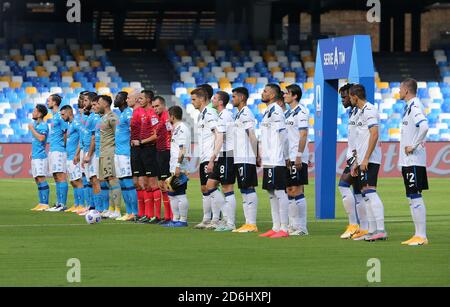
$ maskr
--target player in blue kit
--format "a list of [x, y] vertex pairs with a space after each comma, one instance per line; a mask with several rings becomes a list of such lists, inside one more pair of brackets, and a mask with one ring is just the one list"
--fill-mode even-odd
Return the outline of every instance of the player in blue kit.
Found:
[[115, 143], [116, 143], [114, 160], [117, 179], [119, 179], [123, 197], [126, 207], [126, 214], [116, 220], [129, 221], [134, 221], [138, 213], [137, 198], [137, 193], [133, 182], [130, 155], [130, 125], [133, 111], [127, 104], [128, 92], [119, 92], [116, 96], [114, 102], [114, 107], [118, 108], [121, 112], [116, 126], [115, 137]]
[[78, 111], [75, 116], [75, 120], [79, 122], [81, 126], [82, 130], [80, 137], [80, 166], [82, 174], [82, 178], [83, 188], [84, 198], [83, 196], [85, 202], [82, 207], [68, 209], [67, 211], [72, 212], [80, 209], [88, 205], [89, 187], [89, 182], [86, 176], [86, 172], [84, 168], [83, 157], [84, 159], [84, 136], [86, 131], [85, 127], [88, 116], [84, 112], [84, 101], [85, 97], [90, 91], [83, 91], [79, 94], [78, 103]]
[[69, 179], [74, 191], [74, 207], [72, 207], [70, 211], [72, 211], [76, 208], [84, 206], [84, 195], [82, 177], [80, 158], [80, 138], [83, 132], [80, 122], [75, 120], [72, 107], [68, 105], [64, 105], [61, 109], [60, 113], [63, 120], [68, 123], [66, 146], [67, 156], [67, 172]]
[[33, 135], [32, 144], [32, 152], [31, 156], [32, 174], [38, 188], [39, 204], [32, 209], [32, 211], [43, 211], [48, 209], [49, 195], [49, 186], [46, 180], [46, 176], [48, 175], [48, 159], [46, 151], [46, 144], [49, 131], [47, 123], [43, 119], [48, 113], [47, 109], [43, 104], [38, 104], [33, 111], [32, 117], [35, 122], [29, 124], [29, 129]]
[[55, 212], [67, 210], [66, 206], [68, 189], [68, 184], [66, 180], [66, 166], [67, 157], [65, 144], [67, 125], [61, 117], [59, 112], [62, 99], [58, 94], [53, 94], [48, 97], [47, 102], [48, 108], [52, 110], [52, 116], [53, 114], [49, 138], [50, 149], [49, 152], [49, 159], [50, 171], [54, 178], [56, 185], [56, 204], [53, 208], [48, 208], [47, 211]]
[[[92, 132], [95, 128], [93, 121], [95, 115], [92, 111], [92, 100], [96, 97], [96, 93], [92, 92], [85, 92], [82, 98], [82, 110], [81, 121], [83, 128], [83, 134], [81, 142], [82, 146], [80, 150], [80, 156], [82, 167], [84, 170], [85, 177], [84, 186], [84, 190], [85, 206], [73, 211], [74, 213], [81, 214], [86, 212], [89, 208], [89, 207], [94, 205], [92, 186], [90, 179], [89, 166], [89, 162], [86, 162], [86, 158], [89, 152], [92, 139]], [[88, 161], [91, 161], [90, 157]], [[79, 105], [80, 107], [80, 100]]]

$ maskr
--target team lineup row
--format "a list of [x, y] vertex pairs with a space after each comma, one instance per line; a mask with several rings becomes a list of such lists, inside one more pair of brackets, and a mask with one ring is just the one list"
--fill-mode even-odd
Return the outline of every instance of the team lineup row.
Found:
[[[176, 105], [167, 111], [163, 97], [155, 97], [150, 90], [137, 93], [120, 92], [115, 98], [113, 105], [121, 110], [119, 118], [111, 109], [112, 101], [109, 96], [99, 96], [90, 92], [81, 93], [79, 99], [79, 114], [75, 115], [70, 106], [61, 106], [61, 97], [53, 95], [48, 98], [48, 107], [54, 112], [50, 132], [43, 119], [48, 111], [44, 105], [38, 105], [33, 113], [34, 124], [30, 128], [33, 134], [32, 170], [39, 189], [40, 203], [32, 210], [73, 211], [83, 216], [91, 208], [101, 212], [102, 217], [145, 223], [158, 223], [170, 227], [186, 227], [189, 204], [186, 196], [187, 182], [187, 165], [191, 155], [191, 140], [190, 129], [182, 120], [182, 109]], [[246, 105], [249, 94], [245, 87], [233, 89], [231, 101], [237, 112], [235, 116], [227, 107], [230, 97], [228, 93], [219, 91], [215, 94], [210, 86], [205, 84], [191, 92], [192, 105], [200, 111], [197, 123], [198, 151], [203, 211], [203, 221], [194, 228], [238, 232], [258, 232], [256, 217], [258, 202], [255, 188], [258, 184], [256, 167], [263, 167], [263, 189], [268, 191], [271, 208], [273, 228], [259, 236], [274, 238], [308, 235], [304, 186], [308, 181], [308, 127], [309, 112], [300, 102], [302, 95], [301, 88], [295, 84], [288, 86], [285, 94], [276, 84], [267, 84], [262, 93], [262, 101], [268, 105], [261, 123], [261, 134], [257, 137], [255, 133], [255, 117]], [[364, 86], [357, 84], [346, 84], [340, 91], [344, 107], [349, 108], [347, 167], [338, 184], [345, 210], [349, 218], [349, 225], [340, 238], [371, 241], [388, 239], [384, 224], [384, 206], [376, 191], [378, 172], [381, 161], [381, 151], [378, 141], [379, 116], [376, 107], [366, 100]], [[406, 102], [403, 119], [399, 159], [416, 232], [411, 239], [401, 243], [411, 245], [427, 244], [425, 225], [426, 214], [421, 192], [428, 188], [426, 173], [425, 139], [428, 127], [421, 103], [416, 96], [417, 82], [409, 78], [402, 83], [400, 94]], [[242, 195], [245, 224], [238, 229], [235, 224], [236, 204], [233, 187], [236, 181]], [[52, 209], [48, 207], [48, 184], [45, 180], [48, 166], [56, 181], [57, 204]], [[66, 171], [74, 190], [75, 204], [71, 209], [66, 209], [67, 193]], [[126, 215], [120, 215], [121, 193], [126, 205]], [[44, 147], [48, 134], [50, 146], [48, 158]], [[161, 197], [164, 204], [164, 219], [161, 218]]]

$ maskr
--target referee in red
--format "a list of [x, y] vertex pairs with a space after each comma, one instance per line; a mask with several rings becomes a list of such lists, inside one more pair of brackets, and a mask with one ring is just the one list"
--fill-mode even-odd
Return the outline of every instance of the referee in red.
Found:
[[138, 214], [139, 218], [138, 222], [145, 223], [154, 223], [159, 221], [155, 215], [154, 208], [155, 202], [154, 195], [159, 196], [157, 200], [160, 202], [160, 192], [158, 187], [157, 176], [158, 172], [156, 160], [156, 141], [157, 139], [156, 128], [159, 122], [158, 117], [154, 111], [151, 103], [154, 96], [153, 92], [149, 90], [143, 90], [139, 96], [138, 101], [141, 107], [134, 110], [131, 125], [131, 134], [132, 138], [131, 143], [134, 153], [132, 156], [132, 161], [133, 175], [139, 178], [138, 201]]
[[[170, 160], [171, 132], [172, 128], [170, 122], [169, 115], [166, 107], [166, 103], [164, 98], [160, 96], [156, 96], [152, 102], [153, 108], [159, 119], [159, 123], [156, 130], [157, 136], [156, 148], [157, 152], [157, 162], [159, 170], [158, 176], [161, 193], [164, 205], [164, 220], [161, 220], [160, 224], [164, 224], [172, 220], [172, 213], [166, 185], [165, 180], [171, 175], [169, 166]], [[155, 214], [157, 217], [161, 217], [161, 203], [157, 203], [155, 206]]]

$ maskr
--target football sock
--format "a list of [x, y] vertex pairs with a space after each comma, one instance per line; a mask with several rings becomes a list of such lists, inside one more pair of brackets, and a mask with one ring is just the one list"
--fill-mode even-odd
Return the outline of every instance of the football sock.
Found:
[[360, 229], [363, 230], [368, 230], [367, 210], [367, 207], [365, 199], [363, 198], [361, 194], [355, 194], [356, 204], [356, 208], [359, 221]]
[[249, 193], [247, 195], [247, 202], [249, 218], [248, 219], [249, 224], [256, 225], [257, 215], [258, 202], [258, 198], [256, 192], [254, 188], [248, 189]]
[[167, 192], [162, 192], [162, 196], [164, 207], [164, 219], [166, 220], [170, 220], [174, 217], [173, 216], [171, 208], [170, 200]]
[[211, 210], [212, 212], [211, 205], [211, 198], [209, 194], [210, 193], [203, 193], [202, 201], [203, 209], [203, 213], [204, 213], [203, 217], [203, 221], [211, 221]]
[[298, 216], [297, 214], [297, 219], [294, 220], [294, 227], [299, 230], [303, 231], [307, 234], [307, 203], [304, 194], [299, 195], [295, 197], [295, 203], [297, 208]]
[[49, 201], [49, 192], [50, 194], [49, 186], [46, 180], [37, 184], [38, 189], [39, 201], [40, 204], [44, 204], [48, 205]]
[[139, 217], [143, 217], [145, 214], [145, 191], [143, 190], [137, 190], [137, 195], [138, 211], [138, 215]]
[[211, 220], [217, 222], [220, 218], [220, 214], [223, 209], [223, 208], [225, 201], [222, 192], [216, 188], [214, 189], [213, 189], [208, 192], [210, 196], [211, 200], [211, 205], [213, 216]]
[[344, 208], [347, 214], [349, 222], [349, 224], [357, 224], [355, 200], [355, 198], [350, 188], [350, 187], [345, 186], [341, 186], [346, 183], [341, 182], [338, 188], [341, 194]]
[[145, 215], [150, 219], [154, 217], [154, 207], [153, 190], [154, 189], [150, 188], [144, 192], [145, 202]]
[[131, 214], [131, 209], [130, 202], [129, 198], [128, 187], [126, 186], [125, 179], [119, 179], [119, 184], [120, 182], [122, 196], [125, 204], [126, 212], [127, 214]]
[[377, 227], [377, 230], [382, 231], [386, 230], [385, 229], [384, 220], [384, 208], [383, 204], [376, 191], [377, 190], [369, 190], [365, 192], [370, 201], [370, 206], [372, 207], [373, 215], [374, 215]]
[[110, 189], [108, 183], [109, 182], [104, 181], [100, 183], [101, 188], [102, 200], [103, 204], [102, 205], [102, 211], [108, 210], [112, 211], [114, 210], [112, 206], [110, 204]]
[[61, 201], [60, 203], [65, 207], [67, 203], [68, 189], [68, 183], [65, 181], [60, 183], [60, 189]]
[[415, 195], [411, 195], [411, 200], [412, 210], [415, 222], [416, 228], [416, 236], [423, 237], [421, 238], [425, 238], [427, 237], [426, 230], [426, 208], [422, 197], [421, 194], [413, 194]]
[[122, 199], [120, 185], [117, 179], [114, 179], [109, 181], [110, 191], [110, 197], [111, 203], [116, 212], [120, 212], [121, 202], [121, 197]]
[[182, 222], [187, 222], [188, 213], [189, 205], [188, 200], [185, 193], [182, 195], [177, 195], [176, 198], [178, 201], [179, 210], [180, 214], [180, 219], [178, 219]]
[[172, 196], [170, 192], [169, 194], [169, 197], [173, 214], [173, 221], [179, 221], [180, 219], [180, 212], [178, 198], [177, 200], [176, 196]]
[[280, 219], [280, 213], [278, 201], [277, 197], [275, 195], [273, 190], [267, 192], [269, 192], [269, 200], [271, 205], [271, 209], [272, 219], [273, 225], [272, 230], [276, 232], [280, 231], [281, 224]]
[[155, 216], [159, 219], [161, 219], [161, 192], [159, 188], [155, 188], [153, 192], [153, 196], [155, 212]]
[[227, 215], [227, 225], [231, 227], [235, 227], [236, 207], [236, 202], [235, 195], [233, 191], [225, 193], [225, 207], [227, 212], [226, 217]]
[[289, 224], [288, 213], [289, 201], [286, 193], [285, 190], [275, 190], [274, 193], [278, 201], [279, 210], [280, 226], [280, 230], [287, 232], [288, 230], [288, 222]]

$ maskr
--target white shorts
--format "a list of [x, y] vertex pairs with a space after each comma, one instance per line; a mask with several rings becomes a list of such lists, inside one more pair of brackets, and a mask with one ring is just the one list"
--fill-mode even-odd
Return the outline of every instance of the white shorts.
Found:
[[65, 152], [49, 152], [49, 169], [51, 174], [58, 173], [66, 173], [66, 167], [67, 167], [66, 163], [67, 157], [67, 153]]
[[[82, 174], [85, 174], [84, 163], [80, 163], [80, 166]], [[84, 152], [81, 148], [80, 153], [80, 160], [83, 160], [84, 156]]]
[[33, 178], [40, 177], [47, 177], [49, 173], [48, 174], [49, 169], [48, 158], [44, 158], [46, 159], [32, 159], [31, 162], [32, 174]]
[[123, 155], [115, 155], [114, 158], [115, 167], [117, 178], [132, 177], [131, 161], [129, 156]]
[[90, 179], [91, 178], [95, 176], [98, 178], [99, 178], [99, 158], [94, 156], [93, 158], [92, 156], [90, 163], [87, 165], [85, 165], [85, 171], [86, 177]]
[[69, 180], [71, 181], [75, 181], [81, 179], [82, 177], [81, 167], [81, 163], [78, 163], [76, 166], [73, 162], [73, 160], [68, 160], [67, 163], [67, 172], [69, 176]]

